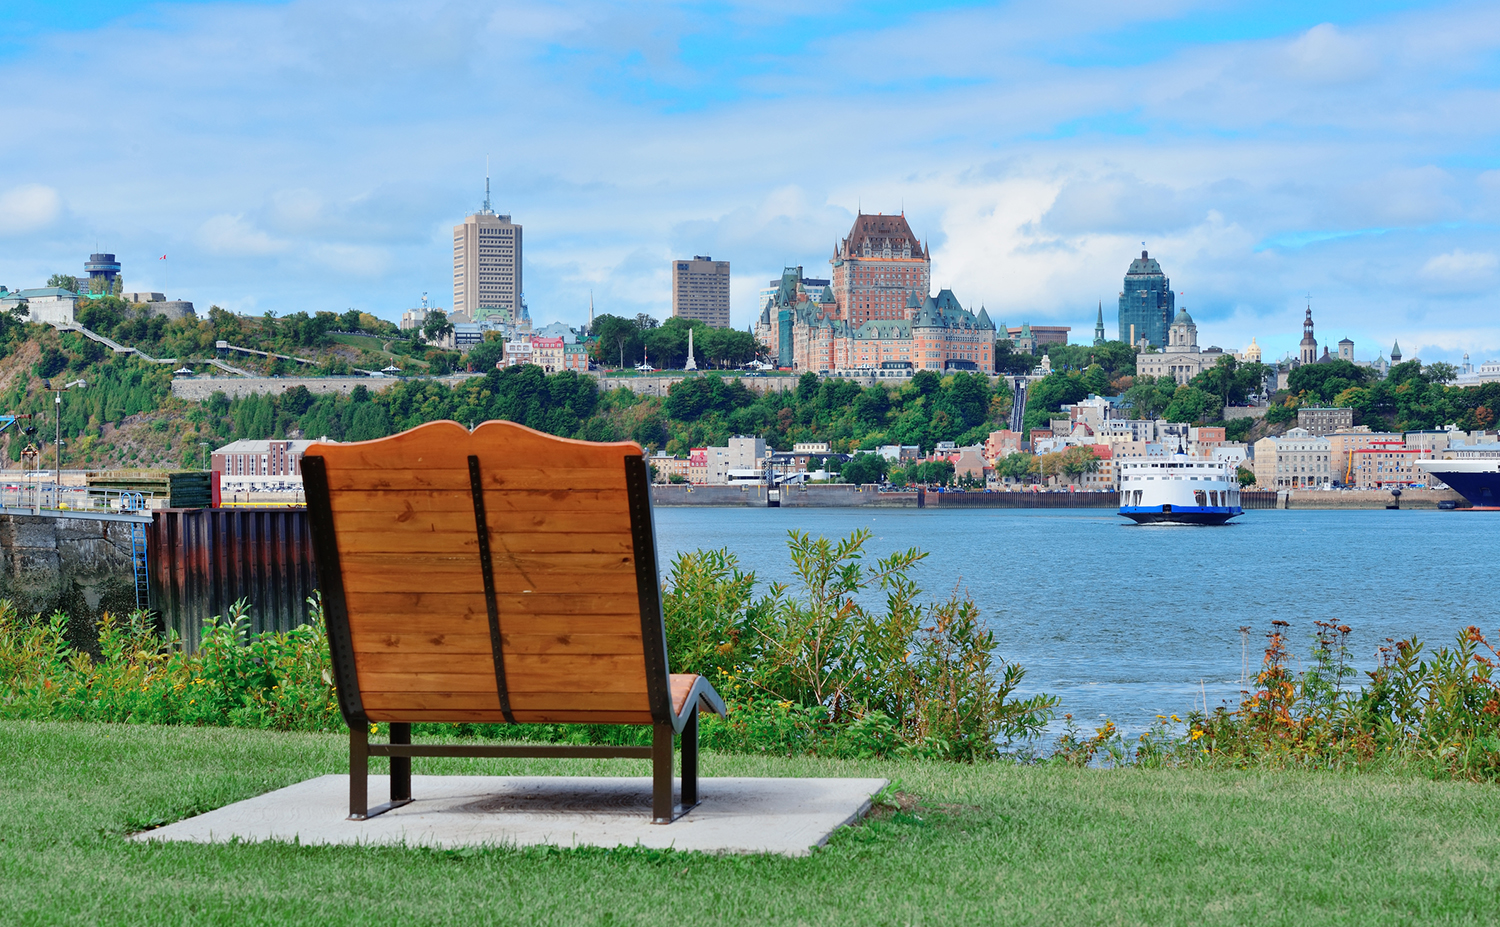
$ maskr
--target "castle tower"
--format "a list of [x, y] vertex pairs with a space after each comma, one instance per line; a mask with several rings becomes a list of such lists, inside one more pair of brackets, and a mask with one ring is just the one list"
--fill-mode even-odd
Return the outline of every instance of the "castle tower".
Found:
[[1317, 343], [1314, 334], [1314, 325], [1309, 304], [1306, 311], [1303, 327], [1304, 333], [1300, 343], [1300, 364], [1310, 364], [1318, 362]]
[[1390, 356], [1390, 361], [1392, 365], [1399, 364], [1402, 359], [1402, 353], [1399, 345], [1399, 341], [1395, 341]]

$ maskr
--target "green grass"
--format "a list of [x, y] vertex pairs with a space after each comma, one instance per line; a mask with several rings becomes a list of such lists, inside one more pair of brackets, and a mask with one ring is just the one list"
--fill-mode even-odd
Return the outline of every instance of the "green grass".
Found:
[[[718, 857], [639, 850], [487, 850], [474, 852], [253, 845], [136, 845], [122, 835], [150, 821], [169, 821], [343, 767], [343, 737], [152, 726], [0, 722], [0, 923], [339, 924], [513, 923], [656, 924], [1394, 924], [1494, 923], [1500, 915], [1500, 795], [1495, 786], [1373, 774], [1116, 770], [705, 756], [707, 775], [872, 775], [898, 779], [922, 804], [842, 831], [810, 858]], [[418, 772], [646, 774], [639, 761], [418, 761]]]

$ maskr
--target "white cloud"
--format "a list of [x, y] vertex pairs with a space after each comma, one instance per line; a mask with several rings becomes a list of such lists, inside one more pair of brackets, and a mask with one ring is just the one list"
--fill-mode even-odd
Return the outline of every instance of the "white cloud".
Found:
[[289, 243], [274, 238], [245, 220], [242, 215], [218, 214], [203, 222], [198, 231], [198, 242], [208, 252], [219, 255], [232, 256], [262, 256], [280, 253], [287, 249]]
[[1421, 268], [1420, 275], [1429, 285], [1429, 289], [1441, 293], [1477, 293], [1493, 289], [1496, 283], [1496, 271], [1500, 264], [1500, 260], [1495, 253], [1457, 249], [1433, 256]]
[[1320, 83], [1341, 83], [1362, 80], [1377, 74], [1380, 63], [1372, 42], [1367, 39], [1352, 36], [1330, 23], [1324, 23], [1314, 27], [1286, 45], [1284, 57], [1288, 73], [1303, 80]]
[[41, 184], [24, 184], [0, 193], [0, 235], [11, 235], [31, 232], [46, 228], [57, 220], [62, 211], [61, 198], [55, 189]]

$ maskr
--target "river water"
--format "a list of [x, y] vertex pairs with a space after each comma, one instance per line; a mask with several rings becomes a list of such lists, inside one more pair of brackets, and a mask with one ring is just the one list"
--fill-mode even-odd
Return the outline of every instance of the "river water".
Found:
[[785, 540], [789, 528], [834, 538], [865, 526], [873, 532], [867, 551], [877, 557], [912, 545], [930, 553], [913, 574], [929, 599], [942, 598], [956, 586], [968, 589], [996, 632], [1002, 657], [1026, 667], [1025, 689], [1059, 695], [1058, 722], [1069, 712], [1085, 730], [1109, 717], [1127, 734], [1143, 730], [1158, 716], [1238, 702], [1244, 674], [1256, 672], [1273, 618], [1290, 622], [1289, 641], [1301, 667], [1311, 650], [1315, 620], [1334, 620], [1352, 627], [1351, 649], [1361, 672], [1375, 666], [1377, 648], [1388, 638], [1418, 637], [1429, 646], [1451, 644], [1459, 630], [1474, 623], [1491, 635], [1500, 625], [1494, 601], [1500, 513], [1419, 511], [1252, 511], [1224, 527], [1135, 526], [1108, 510], [926, 510], [661, 508], [654, 510], [663, 572], [676, 552], [727, 546], [761, 581], [792, 581]]

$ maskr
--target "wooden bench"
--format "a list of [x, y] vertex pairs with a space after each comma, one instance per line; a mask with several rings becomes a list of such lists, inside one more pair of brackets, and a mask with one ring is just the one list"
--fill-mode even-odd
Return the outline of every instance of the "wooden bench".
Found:
[[[350, 731], [350, 819], [363, 820], [411, 801], [411, 757], [649, 757], [653, 762], [653, 821], [666, 824], [697, 803], [697, 718], [700, 707], [725, 714], [724, 702], [703, 677], [670, 673], [661, 605], [647, 462], [636, 443], [593, 443], [557, 438], [508, 422], [486, 422], [471, 432], [453, 421], [426, 424], [391, 438], [350, 444], [320, 443], [307, 449], [302, 466], [339, 704]], [[652, 746], [494, 745], [412, 744], [412, 722], [561, 723], [652, 725]], [[390, 757], [390, 802], [368, 807], [368, 759]], [[681, 801], [673, 801], [673, 734], [682, 735]], [[370, 724], [390, 723], [389, 744], [369, 743]]]

